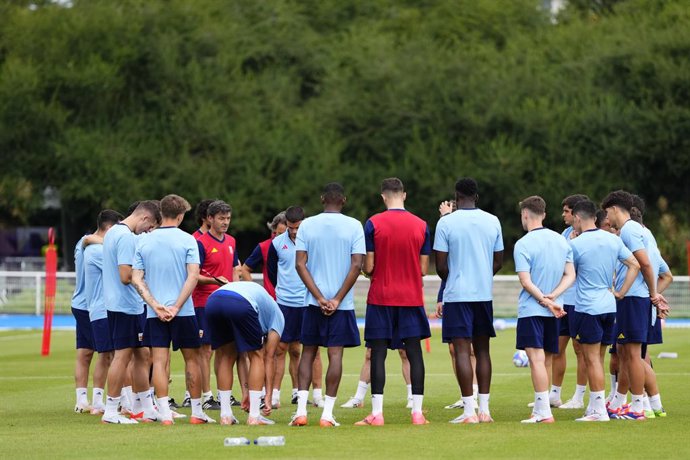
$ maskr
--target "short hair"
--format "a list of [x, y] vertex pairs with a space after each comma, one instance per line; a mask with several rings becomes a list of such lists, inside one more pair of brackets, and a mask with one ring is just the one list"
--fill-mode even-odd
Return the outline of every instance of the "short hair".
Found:
[[634, 221], [642, 225], [643, 225], [643, 215], [642, 213], [637, 207], [633, 206], [630, 211], [630, 218]]
[[298, 206], [290, 206], [285, 212], [285, 216], [287, 221], [292, 223], [301, 221], [305, 219], [305, 214], [303, 208]]
[[461, 178], [456, 182], [455, 187], [456, 194], [460, 196], [471, 198], [475, 197], [478, 193], [478, 184], [473, 178], [465, 177], [466, 178]]
[[216, 200], [208, 199], [204, 199], [197, 204], [195, 210], [195, 219], [198, 225], [201, 226], [208, 215], [207, 213], [209, 205]]
[[535, 195], [526, 198], [519, 203], [520, 210], [526, 209], [536, 215], [540, 216], [545, 214], [546, 210], [546, 204], [544, 199], [539, 196]]
[[633, 208], [637, 208], [637, 209], [642, 217], [645, 214], [646, 210], [646, 204], [643, 198], [638, 195], [634, 194], [632, 194], [633, 204]]
[[623, 190], [618, 190], [610, 193], [606, 196], [602, 202], [601, 207], [603, 209], [607, 209], [611, 207], [616, 206], [626, 211], [630, 212], [633, 206], [633, 199], [632, 195], [628, 192]]
[[391, 178], [387, 178], [382, 181], [381, 186], [381, 193], [392, 193], [396, 194], [404, 192], [404, 186], [402, 182], [399, 178], [393, 177]]
[[184, 214], [191, 209], [191, 207], [187, 200], [180, 196], [175, 194], [169, 194], [164, 197], [161, 201], [161, 213], [163, 217], [171, 219], [175, 218], [181, 214]]
[[147, 214], [155, 219], [157, 225], [160, 225], [162, 221], [162, 217], [161, 213], [160, 206], [157, 201], [151, 200], [145, 200], [140, 202], [136, 208], [135, 207], [134, 213], [142, 212]]
[[139, 205], [142, 202], [138, 200], [130, 204], [126, 212], [126, 215], [127, 217], [131, 215]]
[[564, 198], [561, 204], [561, 206], [566, 206], [570, 209], [572, 210], [577, 203], [584, 200], [589, 200], [589, 196], [582, 194], [574, 194]]
[[271, 221], [266, 223], [268, 229], [274, 232], [280, 224], [286, 224], [286, 220], [285, 211], [281, 211], [281, 212], [274, 216], [274, 217]]
[[345, 197], [345, 193], [344, 189], [342, 185], [336, 182], [326, 184], [323, 190], [323, 198], [325, 202], [330, 203], [336, 203], [342, 201]]
[[598, 209], [595, 215], [595, 224], [597, 228], [601, 229], [605, 220], [607, 216], [607, 214], [605, 210], [600, 209], [599, 211]]
[[586, 219], [594, 219], [596, 216], [597, 208], [594, 202], [588, 199], [577, 202], [572, 209], [572, 214], [580, 217]]
[[118, 223], [123, 220], [123, 216], [119, 212], [109, 209], [105, 209], [100, 212], [97, 217], [97, 226], [99, 230], [105, 230], [106, 227], [114, 225]]
[[220, 200], [216, 200], [209, 204], [207, 211], [207, 216], [212, 217], [220, 213], [228, 213], [232, 214], [232, 207], [224, 201]]

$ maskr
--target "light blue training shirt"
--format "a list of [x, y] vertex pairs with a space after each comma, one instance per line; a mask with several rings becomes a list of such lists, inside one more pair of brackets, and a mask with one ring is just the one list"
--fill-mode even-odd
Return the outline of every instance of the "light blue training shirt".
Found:
[[109, 311], [118, 312], [134, 315], [142, 313], [144, 303], [132, 284], [123, 284], [120, 279], [119, 266], [124, 265], [133, 266], [137, 237], [125, 223], [119, 223], [111, 227], [104, 238], [103, 247], [103, 287], [106, 307]]
[[103, 290], [103, 244], [91, 244], [84, 249], [84, 269], [86, 288], [86, 296], [90, 320], [94, 321], [107, 318], [107, 312]]
[[85, 235], [80, 238], [75, 247], [74, 251], [75, 273], [76, 278], [75, 281], [75, 289], [71, 301], [72, 308], [83, 310], [87, 310], [87, 305], [85, 291], [84, 266], [83, 261], [83, 241], [86, 235]]
[[263, 287], [257, 283], [249, 281], [240, 281], [226, 284], [218, 288], [215, 292], [221, 292], [226, 291], [235, 293], [241, 296], [249, 302], [258, 314], [260, 324], [263, 334], [267, 334], [270, 330], [274, 330], [281, 336], [284, 328], [284, 317], [277, 303]]
[[307, 289], [298, 274], [295, 267], [296, 253], [296, 244], [289, 236], [289, 232], [287, 231], [272, 240], [269, 250], [268, 259], [269, 271], [273, 271], [273, 265], [276, 264], [277, 272], [275, 288], [277, 301], [279, 305], [290, 307], [302, 307], [306, 306], [305, 300], [307, 293]]

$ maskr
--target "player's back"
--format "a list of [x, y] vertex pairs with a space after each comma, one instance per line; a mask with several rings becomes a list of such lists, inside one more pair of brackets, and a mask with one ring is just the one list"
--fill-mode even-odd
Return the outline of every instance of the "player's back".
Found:
[[103, 248], [103, 287], [106, 306], [108, 310], [130, 314], [141, 314], [143, 302], [131, 284], [123, 284], [120, 278], [119, 265], [127, 265], [132, 266], [134, 262], [134, 253], [137, 239], [126, 224], [120, 223], [113, 226], [104, 237]]
[[86, 296], [90, 319], [91, 321], [106, 318], [107, 314], [103, 290], [103, 278], [102, 274], [103, 264], [103, 244], [91, 244], [84, 249], [84, 275], [86, 286]]
[[259, 321], [262, 327], [263, 333], [267, 333], [271, 328], [282, 334], [284, 326], [284, 320], [283, 315], [276, 302], [260, 284], [249, 281], [238, 281], [240, 282], [229, 283], [218, 288], [217, 292], [221, 293], [226, 292], [234, 293], [239, 295], [252, 305], [259, 317]]
[[367, 252], [374, 252], [374, 269], [371, 276], [371, 282], [367, 302], [373, 305], [408, 306], [423, 306], [423, 299], [420, 256], [423, 252], [427, 256], [430, 250], [428, 227], [425, 221], [403, 209], [391, 209], [373, 216], [366, 222], [365, 234]]

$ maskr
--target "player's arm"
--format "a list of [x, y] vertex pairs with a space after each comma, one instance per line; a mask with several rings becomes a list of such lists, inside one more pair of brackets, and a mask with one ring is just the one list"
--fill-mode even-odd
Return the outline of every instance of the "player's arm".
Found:
[[348, 273], [343, 283], [340, 288], [332, 299], [330, 299], [331, 304], [331, 308], [333, 311], [337, 310], [338, 306], [345, 296], [351, 290], [361, 271], [364, 256], [361, 254], [351, 254], [351, 265]]
[[654, 303], [658, 303], [658, 295], [656, 285], [656, 280], [654, 276], [654, 271], [646, 249], [639, 249], [633, 253], [639, 265], [639, 270], [642, 274], [649, 291], [650, 297]]
[[261, 249], [260, 244], [257, 244], [250, 255], [245, 261], [240, 270], [240, 276], [241, 280], [246, 281], [252, 281], [251, 273], [254, 271], [259, 269], [262, 263], [262, 253]]
[[617, 299], [622, 299], [626, 295], [633, 283], [636, 277], [640, 270], [639, 264], [635, 256], [633, 255], [622, 261], [622, 262], [627, 268], [627, 272], [622, 286], [620, 290], [613, 293]]
[[375, 253], [373, 251], [371, 252], [367, 252], [367, 253], [364, 259], [364, 263], [362, 268], [362, 272], [367, 276], [371, 276], [374, 270], [375, 257]]
[[673, 277], [672, 272], [668, 271], [664, 273], [660, 273], [657, 283], [657, 292], [660, 294], [664, 292], [670, 285], [673, 281]]
[[296, 250], [296, 258], [295, 265], [297, 272], [305, 286], [318, 302], [322, 306], [326, 304], [326, 299], [316, 285], [311, 274], [307, 268], [308, 254], [306, 251]]
[[128, 285], [132, 283], [132, 266], [130, 265], [118, 265], [120, 280], [123, 285]]
[[197, 284], [199, 273], [199, 265], [195, 263], [187, 263], [186, 265], [187, 277], [177, 298], [171, 310], [172, 316], [176, 316], [179, 311], [192, 293]]
[[251, 272], [252, 274], [252, 270], [246, 263], [241, 266], [240, 275], [240, 279], [243, 281], [252, 281]]
[[435, 249], [435, 256], [436, 268], [438, 276], [444, 281], [448, 278], [448, 252], [440, 251]]
[[427, 275], [428, 271], [429, 263], [429, 255], [420, 255], [420, 260], [421, 276], [423, 276]]
[[[264, 360], [265, 374], [265, 384], [266, 392], [265, 401], [268, 402], [272, 401], [273, 383], [275, 372], [275, 366], [276, 362], [275, 355], [280, 339], [280, 335], [276, 331], [271, 329], [268, 333], [265, 346]], [[269, 415], [269, 413], [265, 413], [265, 415]]]
[[104, 239], [103, 236], [102, 236], [95, 234], [91, 234], [86, 236], [85, 236], [83, 240], [82, 241], [82, 247], [85, 248], [90, 245], [97, 244], [102, 244]]
[[155, 298], [151, 293], [144, 278], [145, 271], [140, 269], [134, 269], [132, 272], [132, 283], [135, 288], [145, 303], [151, 307], [159, 318], [163, 321], [167, 321], [173, 317], [167, 309], [159, 302]]
[[425, 227], [425, 239], [420, 250], [420, 259], [419, 257], [421, 277], [425, 276], [428, 272], [429, 262], [429, 256], [432, 251], [430, 232], [427, 224]]
[[559, 283], [555, 289], [547, 296], [554, 300], [559, 297], [569, 288], [570, 288], [575, 281], [576, 277], [576, 273], [572, 262], [567, 262], [565, 265], [563, 275]]
[[502, 250], [500, 251], [495, 251], [493, 254], [493, 274], [495, 275], [502, 268], [503, 264], [503, 255], [504, 251]]

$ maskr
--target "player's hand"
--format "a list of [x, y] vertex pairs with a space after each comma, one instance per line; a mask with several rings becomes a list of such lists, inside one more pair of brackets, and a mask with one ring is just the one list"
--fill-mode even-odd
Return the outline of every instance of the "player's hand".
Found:
[[166, 307], [161, 304], [157, 304], [151, 306], [154, 311], [159, 319], [162, 321], [166, 322], [170, 321], [171, 317], [170, 318], [170, 313]]
[[241, 409], [246, 412], [249, 412], [250, 405], [249, 402], [249, 395], [247, 391], [247, 394], [243, 395], [243, 397], [241, 403]]
[[614, 290], [613, 293], [616, 300], [621, 300], [625, 297], [618, 291]]
[[266, 398], [264, 402], [264, 406], [262, 410], [263, 415], [266, 416], [270, 416], [270, 415], [272, 411], [272, 403], [270, 400], [270, 398]]
[[222, 286], [223, 285], [227, 284], [230, 282], [223, 276], [217, 276], [216, 279], [218, 284]]
[[570, 239], [574, 239], [580, 235], [580, 233], [575, 230], [574, 230], [570, 233], [569, 238]]
[[328, 301], [329, 307], [329, 309], [333, 312], [335, 312], [338, 308], [341, 302], [340, 300], [333, 298], [335, 299], [331, 299]]
[[443, 303], [441, 302], [437, 302], [436, 309], [436, 315], [438, 318], [442, 318], [443, 314]]
[[328, 300], [324, 298], [319, 298], [321, 299], [317, 299], [317, 301], [321, 310], [322, 314], [326, 315], [328, 314], [328, 310], [329, 304]]
[[552, 293], [548, 293], [550, 294], [545, 294], [543, 297], [545, 298], [543, 299], [554, 300], [556, 299], [556, 296]]
[[657, 317], [661, 319], [664, 319], [668, 317], [670, 313], [670, 307], [668, 303], [664, 297], [660, 294], [659, 295], [661, 298], [659, 302], [656, 306], [657, 310]]
[[662, 294], [657, 293], [653, 296], [650, 295], [650, 299], [651, 301], [655, 306], [659, 304], [663, 298], [664, 297], [660, 295]]
[[452, 212], [452, 205], [450, 201], [444, 201], [440, 203], [439, 208], [439, 212], [441, 216], [443, 216]]

